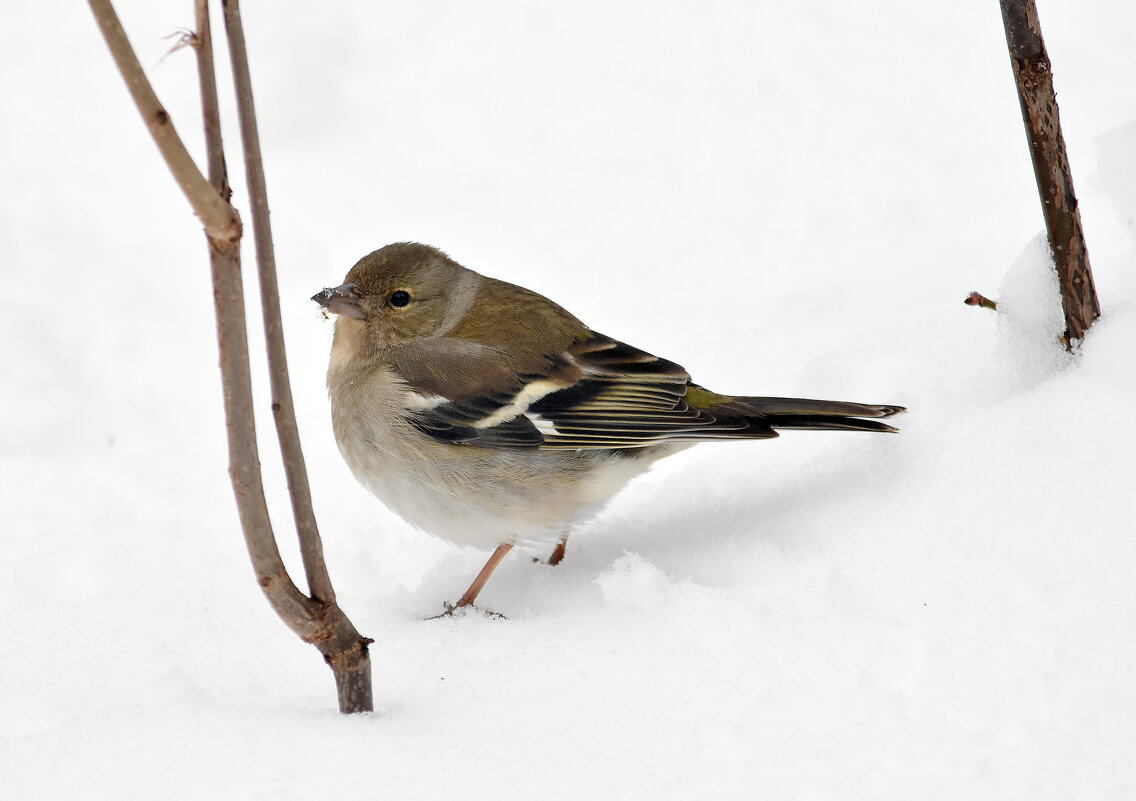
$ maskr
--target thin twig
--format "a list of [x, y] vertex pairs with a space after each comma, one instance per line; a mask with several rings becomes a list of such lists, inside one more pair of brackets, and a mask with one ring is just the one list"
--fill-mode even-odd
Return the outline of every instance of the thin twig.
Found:
[[231, 199], [232, 190], [228, 182], [221, 132], [219, 106], [208, 4], [208, 0], [195, 0], [195, 20], [196, 30], [193, 40], [197, 56], [199, 83], [202, 102], [202, 112], [206, 146], [208, 178], [217, 193], [227, 202]]
[[977, 306], [993, 310], [997, 310], [997, 303], [975, 291], [970, 293], [963, 301], [966, 305]]
[[238, 0], [226, 0], [223, 5], [237, 99], [247, 181], [249, 191], [273, 402], [272, 407], [286, 475], [301, 552], [310, 592], [313, 598], [334, 604], [335, 593], [327, 570], [315, 517], [290, 387], [266, 187], [246, 46]]
[[94, 15], [136, 105], [168, 165], [211, 239], [226, 242], [237, 242], [241, 235], [241, 222], [236, 210], [215, 192], [195, 164], [177, 133], [170, 117], [161, 104], [146, 77], [128, 40], [110, 0], [88, 0]]

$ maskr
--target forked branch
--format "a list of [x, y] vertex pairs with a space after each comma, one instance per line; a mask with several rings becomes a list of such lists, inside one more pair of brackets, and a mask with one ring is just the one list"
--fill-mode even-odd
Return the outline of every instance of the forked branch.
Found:
[[[286, 572], [272, 529], [264, 494], [255, 430], [246, 323], [239, 259], [240, 217], [227, 199], [208, 13], [204, 0], [195, 0], [198, 24], [195, 46], [198, 52], [210, 176], [207, 182], [191, 158], [144, 75], [109, 0], [89, 0], [92, 10], [131, 93], [172, 172], [206, 229], [212, 270], [231, 476], [243, 533], [258, 582], [275, 611], [295, 633], [318, 648], [334, 673], [342, 713], [373, 710], [368, 644], [373, 641], [361, 636], [335, 603], [311, 509], [302, 457], [288, 466], [294, 509], [306, 510], [310, 525], [297, 511], [297, 527], [313, 597], [304, 596]], [[288, 385], [281, 335], [277, 360], [273, 364], [274, 395], [278, 378]], [[270, 282], [261, 292], [272, 297], [276, 322], [265, 321], [279, 329], [279, 305], [273, 267]], [[290, 419], [296, 450], [281, 437], [286, 463], [299, 453], [294, 416]], [[238, 100], [251, 111], [251, 89]], [[262, 172], [259, 195], [265, 210]], [[297, 487], [302, 486], [303, 497], [296, 499]], [[290, 415], [290, 392], [286, 395]], [[259, 148], [255, 151], [259, 169]]]
[[238, 0], [224, 0], [223, 7], [235, 86], [247, 181], [249, 191], [272, 394], [272, 407], [310, 593], [313, 598], [330, 603], [335, 602], [335, 594], [327, 571], [313, 508], [291, 393], [281, 317], [279, 294], [264, 172], [246, 46]]
[[241, 237], [241, 222], [236, 210], [215, 192], [193, 161], [177, 132], [170, 117], [158, 99], [145, 75], [127, 38], [110, 0], [88, 0], [114, 59], [130, 91], [132, 97], [166, 162], [203, 225], [210, 240], [234, 242]]

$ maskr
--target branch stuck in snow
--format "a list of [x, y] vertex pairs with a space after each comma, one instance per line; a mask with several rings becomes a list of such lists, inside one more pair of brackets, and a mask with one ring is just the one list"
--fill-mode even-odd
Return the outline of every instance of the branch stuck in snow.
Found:
[[1062, 341], [1071, 349], [1101, 314], [1089, 262], [1054, 90], [1052, 66], [1044, 45], [1035, 0], [1000, 0], [1006, 36], [1048, 235], [1058, 276], [1066, 326]]
[[209, 172], [208, 181], [192, 160], [142, 70], [109, 0], [89, 0], [97, 21], [134, 100], [167, 163], [204, 226], [209, 240], [231, 477], [243, 534], [259, 585], [277, 614], [300, 638], [316, 646], [335, 675], [341, 713], [372, 711], [373, 705], [368, 645], [373, 641], [360, 635], [337, 604], [324, 562], [292, 407], [280, 320], [278, 294], [267, 214], [267, 204], [242, 30], [236, 0], [225, 3], [233, 59], [253, 206], [275, 413], [301, 549], [312, 597], [305, 596], [290, 579], [279, 552], [266, 505], [256, 438], [239, 246], [242, 233], [239, 215], [231, 205], [223, 156], [207, 0], [195, 0], [198, 30], [192, 40], [197, 51]]

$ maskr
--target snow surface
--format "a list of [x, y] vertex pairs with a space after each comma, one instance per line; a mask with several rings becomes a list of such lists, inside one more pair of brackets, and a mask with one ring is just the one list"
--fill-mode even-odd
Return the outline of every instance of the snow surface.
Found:
[[[3, 293], [0, 301], [0, 518], [3, 522], [0, 794], [5, 798], [417, 798], [1127, 799], [1136, 795], [1136, 629], [1133, 399], [1136, 395], [1136, 92], [1135, 6], [1115, 0], [1042, 0], [1041, 9], [1104, 316], [1073, 360], [1059, 350], [1039, 212], [996, 3], [598, 3], [312, 3], [249, 1], [244, 8], [259, 104], [294, 389], [326, 551], [343, 606], [375, 644], [376, 715], [346, 719], [335, 713], [331, 677], [316, 653], [280, 625], [251, 579], [228, 483], [207, 265], [201, 230], [161, 164], [83, 4], [18, 4], [6, 9], [0, 44]], [[333, 446], [323, 382], [331, 329], [308, 299], [373, 248], [404, 238], [432, 242], [472, 268], [543, 291], [600, 330], [682, 363], [715, 390], [908, 404], [901, 436], [789, 433], [777, 441], [703, 446], [660, 464], [571, 540], [567, 561], [555, 569], [511, 555], [481, 597], [508, 621], [472, 616], [424, 622], [464, 588], [484, 559], [411, 531], [357, 487]], [[193, 24], [190, 2], [121, 1], [123, 20], [177, 125], [199, 153], [192, 54], [163, 55], [173, 29]], [[291, 565], [297, 563], [267, 413], [260, 424], [274, 516]], [[962, 305], [971, 289], [1005, 301], [1001, 315]]]

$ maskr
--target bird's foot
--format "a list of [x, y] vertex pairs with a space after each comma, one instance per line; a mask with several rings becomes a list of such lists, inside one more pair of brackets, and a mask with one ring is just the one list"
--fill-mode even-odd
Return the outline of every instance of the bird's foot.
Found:
[[465, 604], [459, 603], [455, 605], [445, 601], [443, 605], [445, 611], [438, 615], [426, 618], [426, 620], [437, 620], [445, 618], [461, 616], [468, 616], [472, 614], [479, 614], [487, 618], [494, 619], [508, 620], [508, 618], [502, 614], [494, 611], [482, 609], [472, 604]]

